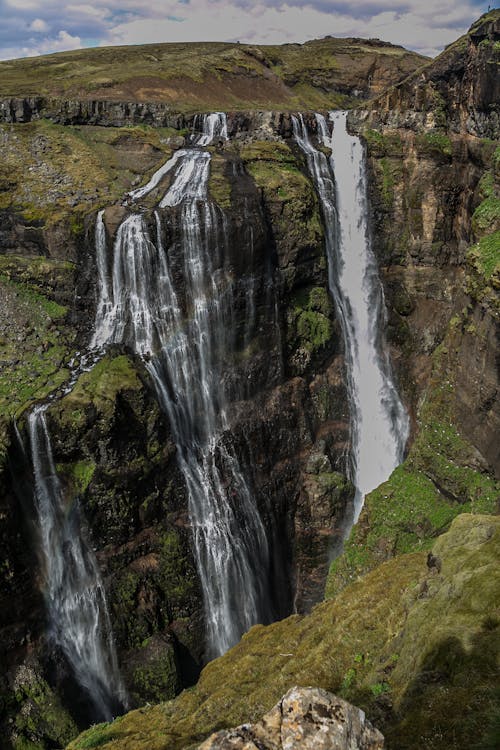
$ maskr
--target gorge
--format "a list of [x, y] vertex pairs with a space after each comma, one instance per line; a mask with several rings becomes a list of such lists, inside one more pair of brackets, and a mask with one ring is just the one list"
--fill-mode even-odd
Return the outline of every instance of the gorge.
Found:
[[[442, 750], [474, 737], [478, 722], [490, 732], [498, 618], [493, 570], [498, 538], [498, 366], [498, 87], [489, 76], [498, 56], [499, 14], [494, 10], [433, 62], [405, 59], [403, 77], [399, 51], [351, 40], [353, 53], [384, 66], [384, 87], [360, 94], [357, 81], [330, 83], [330, 106], [272, 107], [256, 110], [226, 107], [220, 92], [195, 113], [148, 102], [132, 111], [113, 99], [96, 107], [56, 99], [4, 100], [0, 136], [5, 157], [0, 186], [1, 427], [0, 528], [4, 558], [1, 577], [1, 729], [10, 750], [98, 747], [192, 748], [217, 729], [256, 720], [296, 684], [318, 685], [360, 705], [393, 748], [417, 748], [423, 737]], [[277, 52], [240, 49], [257, 67]], [[473, 698], [463, 710], [464, 688]]]

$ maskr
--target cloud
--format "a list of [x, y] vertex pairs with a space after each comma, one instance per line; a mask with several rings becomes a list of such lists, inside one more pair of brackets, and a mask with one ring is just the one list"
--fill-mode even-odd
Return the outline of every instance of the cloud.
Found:
[[29, 26], [29, 31], [41, 32], [45, 32], [49, 30], [48, 24], [42, 19], [36, 18]]
[[[465, 31], [475, 18], [488, 7], [477, 0], [440, 0], [439, 5], [432, 0], [347, 0], [186, 0], [149, 0], [147, 4], [140, 0], [95, 0], [91, 3], [71, 2], [65, 6], [57, 0], [0, 0], [0, 57], [30, 54], [36, 49], [54, 51], [60, 49], [65, 37], [61, 37], [61, 28], [67, 34], [69, 47], [90, 45], [125, 44], [170, 41], [230, 41], [279, 43], [321, 37], [326, 35], [376, 37], [434, 55]], [[33, 41], [33, 33], [45, 35], [42, 43]]]

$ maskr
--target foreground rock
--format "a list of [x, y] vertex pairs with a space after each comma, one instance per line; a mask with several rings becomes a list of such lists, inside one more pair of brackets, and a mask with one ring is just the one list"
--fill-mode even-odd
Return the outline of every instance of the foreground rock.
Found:
[[338, 697], [321, 689], [295, 687], [289, 691], [275, 707], [263, 717], [261, 721], [253, 725], [245, 724], [235, 729], [216, 733], [200, 746], [199, 750], [272, 750], [346, 750], [381, 750], [384, 746], [384, 736], [366, 720], [364, 712]]

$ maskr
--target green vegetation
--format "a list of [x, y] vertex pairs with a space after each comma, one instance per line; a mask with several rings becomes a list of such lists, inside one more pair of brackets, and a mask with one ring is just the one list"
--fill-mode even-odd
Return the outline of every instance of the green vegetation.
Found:
[[84, 217], [98, 208], [118, 200], [130, 189], [134, 180], [143, 179], [145, 173], [151, 172], [173, 152], [167, 141], [175, 131], [168, 129], [140, 127], [120, 128], [74, 127], [57, 125], [41, 120], [23, 125], [0, 125], [0, 142], [2, 146], [2, 160], [0, 164], [0, 209], [9, 209], [21, 215], [25, 221], [37, 227], [59, 226], [68, 234], [78, 237], [82, 233]]
[[437, 155], [442, 155], [446, 157], [452, 157], [452, 142], [448, 135], [440, 132], [432, 131], [416, 135], [415, 144], [418, 152], [422, 154]]
[[[198, 743], [214, 730], [258, 719], [293, 685], [316, 685], [340, 694], [363, 708], [388, 737], [392, 746], [409, 750], [421, 749], [425, 738], [432, 737], [432, 750], [448, 750], [456, 744], [466, 748], [486, 733], [496, 688], [496, 647], [499, 628], [483, 627], [484, 613], [496, 614], [500, 593], [500, 583], [496, 574], [500, 552], [500, 519], [486, 516], [460, 515], [453, 523], [448, 533], [437, 540], [432, 551], [440, 563], [440, 571], [426, 568], [426, 553], [414, 553], [391, 560], [348, 587], [334, 599], [317, 606], [309, 616], [294, 616], [269, 626], [255, 626], [236, 647], [204, 668], [199, 683], [170, 702], [133, 711], [101, 731], [106, 750], [178, 750]], [[89, 735], [85, 733], [70, 745], [71, 750], [81, 750]]]
[[472, 226], [477, 235], [488, 231], [500, 227], [500, 198], [495, 195], [491, 195], [483, 200], [480, 205], [476, 208], [472, 218]]
[[391, 45], [373, 46], [365, 43], [327, 37], [301, 45], [255, 46], [230, 43], [179, 43], [88, 49], [60, 53], [37, 58], [0, 62], [0, 97], [37, 95], [50, 98], [119, 100], [124, 101], [163, 101], [179, 111], [206, 111], [216, 109], [326, 109], [335, 106], [345, 106], [355, 101], [338, 92], [347, 88], [355, 88], [359, 80], [366, 80], [373, 67], [394, 71], [394, 80], [404, 77], [426, 59], [414, 53]]
[[64, 323], [66, 308], [40, 293], [30, 284], [12, 281], [6, 274], [0, 277], [0, 293], [2, 300], [0, 315], [0, 396], [0, 456], [6, 448], [7, 425], [12, 417], [17, 416], [33, 402], [44, 398], [63, 383], [69, 374], [65, 366], [70, 354], [70, 334]]
[[165, 701], [174, 698], [179, 692], [179, 683], [173, 646], [171, 647], [154, 660], [148, 659], [134, 670], [132, 678], [133, 689], [137, 703]]
[[248, 171], [261, 191], [267, 211], [272, 218], [273, 230], [277, 245], [283, 244], [288, 251], [291, 246], [303, 250], [307, 248], [322, 248], [323, 233], [317, 197], [310, 181], [298, 168], [296, 155], [287, 144], [273, 141], [254, 141], [241, 146], [240, 155]]
[[315, 353], [327, 346], [333, 336], [333, 325], [332, 321], [333, 311], [331, 300], [327, 290], [321, 287], [309, 287], [298, 291], [291, 300], [288, 310], [287, 321], [287, 338], [290, 348], [301, 347], [311, 354]]
[[40, 743], [47, 740], [51, 746], [65, 746], [77, 733], [77, 726], [63, 707], [58, 697], [43, 678], [41, 678], [31, 667], [25, 667], [20, 671], [15, 692], [0, 695], [2, 707], [13, 719], [11, 730], [12, 743], [14, 750], [39, 750], [39, 748], [49, 746]]
[[56, 467], [58, 475], [64, 480], [71, 482], [73, 490], [73, 494], [83, 495], [90, 484], [96, 468], [96, 464], [90, 460], [81, 460], [71, 464], [60, 464]]
[[73, 390], [60, 401], [54, 404], [51, 411], [58, 420], [63, 429], [76, 429], [84, 424], [88, 410], [97, 411], [100, 415], [105, 416], [113, 413], [117, 394], [127, 390], [139, 390], [141, 384], [129, 358], [124, 355], [114, 357], [107, 355], [97, 363], [93, 369], [81, 375]]
[[223, 157], [218, 154], [213, 154], [211, 160], [210, 166], [209, 187], [209, 196], [224, 210], [231, 208], [231, 185], [225, 173], [227, 162]]
[[500, 275], [500, 230], [490, 234], [486, 235], [481, 238], [478, 243], [471, 248], [468, 255], [468, 260], [477, 266], [484, 277], [488, 280]]
[[362, 136], [366, 144], [369, 156], [380, 157], [389, 156], [398, 157], [402, 157], [403, 153], [403, 144], [399, 132], [395, 131], [385, 130], [383, 133], [377, 130], [367, 128], [362, 131]]

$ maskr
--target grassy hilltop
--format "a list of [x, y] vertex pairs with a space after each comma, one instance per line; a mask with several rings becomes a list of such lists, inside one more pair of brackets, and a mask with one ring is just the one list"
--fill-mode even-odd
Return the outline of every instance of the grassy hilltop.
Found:
[[345, 106], [359, 98], [374, 95], [407, 75], [426, 62], [427, 58], [397, 46], [375, 40], [326, 38], [299, 44], [287, 44], [279, 46], [254, 46], [230, 43], [171, 43], [86, 49], [30, 58], [0, 62], [0, 97], [40, 96], [84, 99], [167, 102], [176, 110], [235, 109], [241, 108], [276, 109]]

